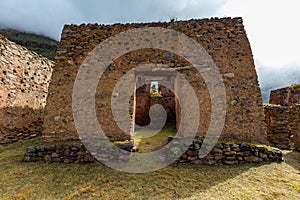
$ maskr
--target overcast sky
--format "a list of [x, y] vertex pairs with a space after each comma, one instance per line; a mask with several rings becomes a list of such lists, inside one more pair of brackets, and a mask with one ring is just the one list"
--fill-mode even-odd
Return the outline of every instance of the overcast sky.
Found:
[[73, 23], [77, 24], [94, 22], [108, 24], [114, 23], [160, 21], [168, 21], [172, 18], [183, 20], [192, 18], [240, 16], [244, 18], [244, 23], [252, 48], [261, 84], [265, 87], [271, 87], [273, 88], [285, 86], [300, 80], [300, 28], [299, 24], [300, 14], [300, 0], [108, 0], [110, 1], [102, 0], [0, 0], [0, 25], [11, 28], [21, 29], [27, 31], [43, 34], [59, 40], [63, 25]]

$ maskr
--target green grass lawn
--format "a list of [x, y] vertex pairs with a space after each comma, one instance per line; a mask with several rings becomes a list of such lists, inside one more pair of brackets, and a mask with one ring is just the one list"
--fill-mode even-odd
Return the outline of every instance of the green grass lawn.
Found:
[[119, 172], [99, 164], [69, 164], [23, 163], [20, 161], [25, 151], [26, 147], [40, 143], [39, 139], [16, 143], [5, 147], [0, 147], [0, 199], [95, 199], [211, 199], [297, 199], [300, 195], [300, 153], [290, 152], [286, 152], [286, 162], [261, 165], [250, 164], [235, 166], [195, 166], [186, 165], [172, 166], [155, 172], [144, 174], [132, 174]]

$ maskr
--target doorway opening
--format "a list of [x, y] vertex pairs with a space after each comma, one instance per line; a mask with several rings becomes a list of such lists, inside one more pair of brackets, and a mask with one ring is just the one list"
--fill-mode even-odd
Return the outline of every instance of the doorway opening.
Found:
[[[134, 144], [138, 147], [140, 152], [149, 152], [157, 150], [164, 146], [168, 141], [168, 137], [176, 135], [178, 119], [177, 115], [179, 112], [178, 102], [176, 98], [176, 75], [170, 72], [164, 73], [162, 71], [149, 74], [149, 72], [142, 72], [140, 71], [135, 73], [136, 87], [134, 98], [134, 113], [133, 117], [134, 131]], [[159, 127], [156, 127], [157, 123]]]

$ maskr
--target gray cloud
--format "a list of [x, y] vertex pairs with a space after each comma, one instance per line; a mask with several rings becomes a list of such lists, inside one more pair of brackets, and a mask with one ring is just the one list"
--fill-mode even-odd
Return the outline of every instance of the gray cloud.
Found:
[[262, 88], [273, 89], [275, 89], [281, 87], [290, 85], [294, 83], [299, 83], [300, 81], [300, 68], [299, 64], [294, 66], [287, 66], [279, 68], [274, 68], [262, 67], [257, 67], [258, 74], [259, 76], [259, 80]]
[[0, 10], [0, 25], [7, 28], [13, 28], [17, 29], [46, 35], [53, 38], [58, 39], [62, 28], [65, 23], [79, 22], [83, 17], [77, 9], [68, 1], [53, 0], [49, 1], [45, 0], [24, 0], [20, 1], [16, 0], [2, 0]]
[[270, 91], [276, 89], [288, 86], [295, 83], [300, 83], [300, 65], [298, 64], [293, 65], [289, 65], [278, 68], [265, 67], [258, 62], [257, 61], [256, 65], [259, 81], [263, 96], [266, 103], [268, 102], [269, 96]]
[[[197, 18], [216, 16], [220, 8], [232, 0], [108, 0], [41, 0], [1, 0], [0, 7], [0, 26], [8, 28], [13, 28], [21, 30], [43, 34], [52, 38], [59, 40], [62, 28], [64, 24], [97, 23], [104, 24], [134, 22], [168, 21], [172, 18], [182, 19]], [[300, 68], [299, 64], [292, 66], [271, 69], [263, 66], [258, 62], [256, 63], [261, 87], [264, 92], [276, 88], [286, 86], [298, 81], [300, 76]]]
[[0, 13], [0, 25], [4, 27], [14, 28], [37, 33], [41, 33], [56, 39], [59, 39], [61, 30], [64, 24], [68, 24], [73, 23], [77, 24], [84, 23], [114, 23], [119, 22], [123, 23], [128, 22], [165, 21], [175, 18], [182, 19], [208, 17], [215, 15], [220, 7], [229, 0], [125, 0], [113, 0], [109, 1], [105, 0], [87, 0], [85, 1], [79, 0], [1, 0]]

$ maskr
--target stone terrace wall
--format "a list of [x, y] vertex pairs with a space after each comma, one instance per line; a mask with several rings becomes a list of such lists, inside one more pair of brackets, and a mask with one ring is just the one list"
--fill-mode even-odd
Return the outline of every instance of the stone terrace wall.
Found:
[[19, 140], [32, 138], [42, 133], [43, 125], [43, 108], [45, 107], [48, 88], [51, 77], [53, 62], [34, 53], [21, 46], [9, 41], [0, 34], [0, 144], [5, 144], [18, 141]]
[[[222, 138], [229, 138], [244, 141], [251, 141], [266, 142], [266, 129], [263, 121], [264, 117], [262, 99], [256, 73], [252, 54], [249, 42], [245, 32], [241, 18], [226, 18], [218, 19], [211, 19], [180, 21], [165, 23], [127, 24], [103, 25], [92, 24], [76, 26], [77, 25], [66, 25], [63, 30], [61, 43], [58, 51], [51, 84], [47, 101], [45, 121], [44, 120], [45, 128], [43, 136], [44, 141], [78, 139], [75, 127], [71, 108], [73, 84], [80, 66], [90, 51], [100, 43], [111, 36], [124, 31], [135, 28], [148, 27], [160, 27], [174, 29], [183, 33], [200, 43], [212, 57], [219, 69], [224, 81], [227, 97], [227, 109], [226, 122], [222, 134]], [[108, 109], [105, 105], [110, 105], [110, 98], [116, 82], [124, 73], [140, 64], [154, 63], [167, 65], [174, 68], [191, 65], [181, 58], [173, 54], [171, 59], [165, 57], [167, 52], [156, 50], [150, 50], [149, 49], [129, 53], [116, 60], [108, 69], [104, 75], [105, 78], [99, 82], [98, 89], [96, 95], [96, 106], [99, 119], [105, 119], [105, 121], [100, 121], [111, 140], [131, 139], [127, 136], [116, 125]], [[204, 81], [200, 75], [196, 70], [181, 70], [180, 73], [184, 74], [195, 90], [200, 104], [200, 111], [202, 115], [199, 128], [198, 135], [201, 136], [205, 135], [209, 125], [211, 112], [210, 98]]]

